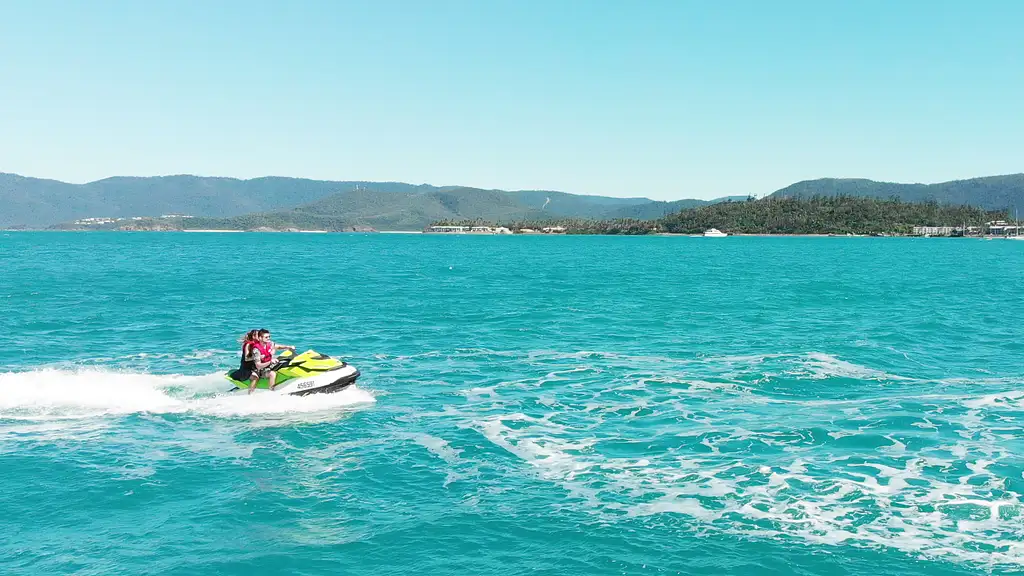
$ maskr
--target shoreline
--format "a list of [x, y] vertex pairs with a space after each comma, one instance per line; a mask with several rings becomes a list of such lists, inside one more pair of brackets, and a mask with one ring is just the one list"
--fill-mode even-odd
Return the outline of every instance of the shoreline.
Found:
[[[171, 233], [270, 233], [284, 234], [288, 233], [307, 234], [364, 234], [368, 233], [394, 235], [463, 236], [497, 236], [508, 237], [512, 236], [547, 237], [586, 236], [645, 237], [706, 238], [703, 234], [675, 233], [629, 234], [575, 234], [557, 233], [553, 234], [537, 233], [492, 234], [478, 233], [427, 233], [422, 231], [408, 230], [343, 231], [313, 230], [248, 230], [214, 229], [152, 230], [100, 230], [78, 229], [63, 230], [45, 229], [0, 229], [3, 234], [18, 233], [94, 233], [98, 232]], [[903, 234], [872, 235], [868, 234], [800, 234], [793, 233], [775, 234], [734, 233], [724, 237], [777, 238], [912, 238], [923, 239], [965, 239], [994, 240], [1007, 239], [1007, 236], [926, 236]]]

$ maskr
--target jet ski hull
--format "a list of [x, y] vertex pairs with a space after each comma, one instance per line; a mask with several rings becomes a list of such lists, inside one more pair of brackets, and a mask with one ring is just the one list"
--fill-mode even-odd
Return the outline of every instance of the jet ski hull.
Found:
[[[325, 385], [320, 385], [319, 383], [298, 381], [295, 386], [289, 386], [288, 389], [293, 391], [280, 390], [283, 393], [299, 396], [304, 396], [312, 394], [326, 393], [334, 393], [345, 389], [354, 384], [361, 374], [358, 369], [354, 369], [354, 373], [340, 376], [336, 380]], [[275, 386], [275, 391], [279, 390]]]

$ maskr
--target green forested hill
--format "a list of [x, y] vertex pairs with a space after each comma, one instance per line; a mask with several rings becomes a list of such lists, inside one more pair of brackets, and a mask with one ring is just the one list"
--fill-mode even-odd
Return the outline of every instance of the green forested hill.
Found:
[[905, 202], [924, 202], [933, 201], [941, 204], [958, 205], [970, 205], [992, 210], [1017, 209], [1024, 211], [1024, 173], [953, 181], [934, 184], [905, 184], [881, 182], [863, 179], [822, 179], [797, 182], [772, 194], [776, 197], [848, 196], [883, 198], [895, 197]]

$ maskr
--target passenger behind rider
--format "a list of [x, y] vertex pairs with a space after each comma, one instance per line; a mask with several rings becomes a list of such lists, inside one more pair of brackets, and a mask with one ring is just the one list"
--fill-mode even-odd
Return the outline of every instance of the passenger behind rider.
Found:
[[261, 329], [252, 330], [245, 335], [243, 343], [242, 358], [243, 366], [250, 368], [251, 372], [249, 377], [250, 383], [248, 393], [251, 394], [260, 379], [267, 378], [270, 390], [275, 390], [277, 371], [270, 368], [274, 361], [274, 352], [278, 350], [295, 350], [295, 346], [279, 345], [273, 342], [269, 330]]

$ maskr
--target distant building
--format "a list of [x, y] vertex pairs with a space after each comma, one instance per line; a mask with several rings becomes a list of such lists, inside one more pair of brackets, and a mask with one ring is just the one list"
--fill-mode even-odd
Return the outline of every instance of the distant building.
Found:
[[91, 217], [75, 220], [73, 223], [77, 225], [97, 225], [108, 224], [116, 222], [122, 220], [122, 218], [98, 217]]
[[506, 227], [476, 226], [453, 226], [442, 225], [438, 226], [429, 226], [428, 233], [463, 234], [512, 234], [512, 231]]
[[943, 226], [914, 226], [912, 234], [917, 235], [944, 236], [950, 236], [962, 234], [963, 228], [961, 227]]
[[1015, 224], [1011, 224], [1005, 221], [994, 221], [986, 223], [988, 230], [988, 234], [998, 236], [1014, 236], [1019, 235], [1020, 227]]

